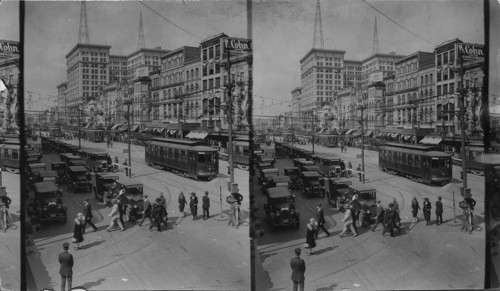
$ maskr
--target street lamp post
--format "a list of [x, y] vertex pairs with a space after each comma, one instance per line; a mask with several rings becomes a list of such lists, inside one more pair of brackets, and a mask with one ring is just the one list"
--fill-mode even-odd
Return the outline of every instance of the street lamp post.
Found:
[[315, 119], [314, 110], [311, 110], [312, 124], [311, 122], [312, 136], [312, 153], [314, 156], [315, 152], [314, 139], [315, 138], [314, 133], [315, 129], [314, 127], [314, 123]]
[[[364, 151], [364, 113], [365, 107], [363, 103], [363, 99], [361, 99], [359, 103], [358, 108], [361, 112], [360, 124], [361, 126], [361, 149], [362, 169], [362, 182], [365, 183], [365, 161], [364, 156], [365, 158]], [[364, 94], [361, 95], [364, 96]]]

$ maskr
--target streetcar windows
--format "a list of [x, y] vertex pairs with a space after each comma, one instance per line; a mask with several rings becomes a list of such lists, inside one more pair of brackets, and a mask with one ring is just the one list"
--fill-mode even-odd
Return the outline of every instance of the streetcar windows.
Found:
[[174, 158], [175, 160], [179, 160], [179, 150], [178, 149], [174, 149]]
[[181, 159], [182, 161], [186, 161], [186, 152], [185, 151], [181, 151]]
[[415, 164], [416, 166], [420, 166], [420, 157], [419, 156], [415, 156]]
[[406, 155], [407, 154], [402, 154], [401, 157], [401, 163], [407, 164]]
[[205, 154], [199, 154], [198, 157], [198, 163], [204, 163], [206, 162], [206, 158]]
[[16, 159], [20, 158], [18, 156], [18, 152], [16, 151], [12, 151], [12, 159], [18, 160]]
[[413, 166], [413, 155], [408, 155], [408, 164], [412, 166]]
[[398, 158], [397, 160], [397, 153], [395, 152], [393, 152], [393, 161], [397, 162]]
[[[160, 157], [163, 157], [164, 155], [164, 148], [162, 147], [160, 147], [159, 152]], [[155, 156], [157, 153], [157, 147], [155, 147]]]
[[171, 159], [172, 159], [173, 156], [172, 153], [173, 150], [170, 148], [168, 148], [168, 158]]
[[445, 165], [446, 161], [442, 159], [433, 159], [432, 162], [432, 168], [441, 168], [445, 167]]

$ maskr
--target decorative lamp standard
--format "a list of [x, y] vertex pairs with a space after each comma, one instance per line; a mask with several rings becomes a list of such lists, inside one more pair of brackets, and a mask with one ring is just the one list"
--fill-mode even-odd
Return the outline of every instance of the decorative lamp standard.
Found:
[[360, 120], [359, 122], [361, 126], [361, 149], [362, 169], [362, 182], [365, 183], [365, 173], [364, 144], [364, 121], [365, 123], [364, 116], [364, 111], [366, 108], [364, 104], [364, 100], [367, 96], [367, 94], [366, 93], [362, 93], [360, 98], [358, 98], [358, 103], [357, 107], [359, 111], [360, 109], [361, 115]]

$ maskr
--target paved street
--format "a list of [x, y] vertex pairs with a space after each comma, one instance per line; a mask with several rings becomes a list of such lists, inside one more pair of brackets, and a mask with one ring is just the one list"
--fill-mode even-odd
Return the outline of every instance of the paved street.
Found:
[[21, 240], [20, 230], [20, 175], [7, 172], [2, 172], [2, 185], [6, 187], [7, 194], [12, 200], [9, 211], [14, 222], [14, 226], [8, 229], [6, 233], [0, 232], [1, 241], [0, 246], [0, 290], [20, 290], [21, 267], [20, 258], [20, 238]]
[[[132, 145], [132, 168], [133, 178], [141, 181], [144, 185], [144, 193], [149, 195], [149, 200], [153, 201], [161, 191], [166, 197], [169, 216], [169, 230], [161, 232], [149, 231], [149, 221], [141, 227], [126, 221], [126, 231], [107, 232], [105, 228], [109, 225], [109, 209], [93, 198], [90, 193], [71, 193], [66, 186], [62, 187], [64, 193], [63, 200], [68, 206], [68, 223], [46, 224], [35, 236], [36, 249], [28, 255], [29, 265], [34, 279], [31, 285], [39, 289], [46, 287], [58, 289], [60, 283], [58, 255], [62, 250], [62, 243], [71, 241], [76, 214], [82, 211], [84, 197], [90, 197], [98, 232], [92, 232], [90, 226], [85, 233], [81, 251], [69, 248], [75, 259], [73, 286], [82, 286], [90, 290], [140, 290], [147, 289], [248, 290], [250, 285], [250, 258], [248, 232], [248, 220], [237, 229], [228, 226], [228, 205], [224, 198], [230, 194], [226, 189], [229, 180], [226, 162], [220, 162], [220, 173], [217, 178], [211, 181], [196, 181], [147, 166], [144, 160], [144, 147]], [[177, 196], [182, 190], [188, 199], [190, 192], [195, 192], [200, 200], [198, 211], [199, 220], [193, 221], [190, 214], [181, 220], [178, 209]], [[105, 148], [113, 159], [117, 156], [121, 164], [129, 154], [123, 154], [126, 144], [115, 142], [113, 148], [106, 148], [106, 143], [90, 143], [82, 140], [82, 147]], [[248, 210], [248, 172], [235, 169], [235, 182], [239, 184], [240, 193], [244, 196], [241, 210]], [[211, 218], [205, 221], [201, 218], [201, 197], [205, 191], [209, 190], [211, 203], [210, 213]], [[44, 155], [44, 159], [57, 159], [57, 154]], [[78, 145], [78, 140], [70, 140], [71, 143]], [[248, 211], [244, 211], [244, 217], [248, 218]], [[126, 176], [123, 171], [119, 176]]]
[[[296, 207], [301, 213], [301, 227], [297, 230], [292, 228], [270, 231], [265, 223], [265, 214], [263, 210], [265, 196], [260, 193], [255, 194], [259, 209], [258, 216], [262, 222], [265, 234], [257, 239], [258, 250], [264, 271], [256, 272], [258, 286], [275, 290], [289, 290], [291, 286], [289, 261], [294, 255], [292, 250], [298, 247], [304, 248], [307, 221], [314, 216], [316, 203], [322, 202], [327, 222], [327, 227], [332, 235], [328, 238], [321, 232], [313, 255], [309, 256], [303, 252], [302, 256], [306, 262], [306, 290], [336, 290], [349, 289], [353, 290], [374, 289], [380, 290], [393, 289], [451, 289], [455, 288], [470, 289], [482, 288], [484, 283], [484, 255], [485, 251], [484, 236], [484, 177], [469, 175], [468, 181], [477, 204], [475, 209], [476, 219], [479, 223], [471, 235], [460, 231], [459, 216], [455, 224], [453, 217], [453, 194], [442, 191], [441, 187], [421, 184], [380, 171], [378, 167], [378, 152], [366, 150], [365, 164], [366, 174], [366, 182], [377, 189], [377, 196], [385, 208], [394, 196], [400, 206], [402, 233], [393, 238], [388, 235], [382, 237], [382, 226], [378, 226], [375, 232], [358, 227], [359, 237], [350, 236], [342, 238], [337, 235], [341, 232], [343, 214], [332, 208], [324, 198], [306, 198], [301, 195], [299, 190], [292, 190], [296, 197]], [[432, 203], [431, 219], [435, 219], [434, 204], [440, 194], [442, 196], [444, 207], [444, 224], [437, 226], [434, 220], [432, 225], [426, 226], [424, 221], [412, 225], [411, 199], [416, 196], [422, 208], [423, 197], [428, 197]], [[341, 156], [346, 163], [351, 162], [355, 169], [360, 162], [356, 157], [362, 150], [348, 147], [347, 154], [340, 154], [340, 148], [328, 149], [321, 146], [315, 146], [315, 151], [333, 153]], [[282, 167], [291, 165], [291, 160], [279, 159], [277, 165], [283, 175]], [[457, 216], [461, 215], [461, 209], [457, 207], [461, 197], [455, 192]], [[454, 166], [453, 177], [459, 177], [459, 168]], [[360, 183], [356, 176], [353, 183]], [[311, 149], [311, 145], [301, 147]]]

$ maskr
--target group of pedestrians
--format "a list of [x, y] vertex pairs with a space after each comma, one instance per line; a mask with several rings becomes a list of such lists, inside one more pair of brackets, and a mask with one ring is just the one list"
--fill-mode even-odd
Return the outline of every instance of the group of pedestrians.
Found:
[[[432, 224], [431, 221], [431, 213], [432, 205], [429, 198], [425, 197], [424, 199], [422, 208], [421, 209], [416, 197], [414, 196], [411, 203], [412, 211], [413, 219], [414, 217], [413, 223], [419, 222], [418, 213], [419, 210], [422, 209], [423, 214], [427, 226]], [[443, 208], [442, 197], [438, 195], [438, 199], [435, 203], [436, 224], [439, 225], [443, 223], [443, 220], [442, 216], [443, 212]]]

